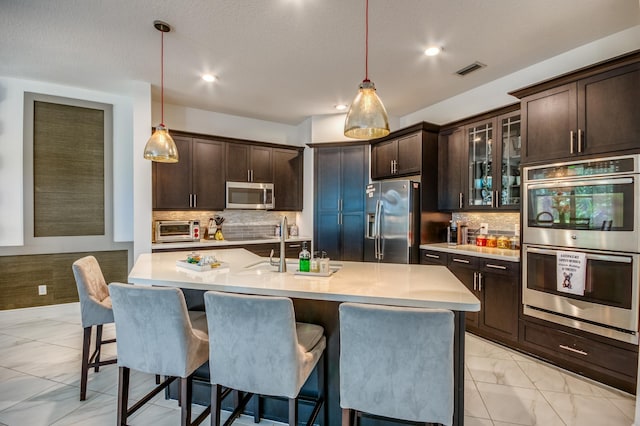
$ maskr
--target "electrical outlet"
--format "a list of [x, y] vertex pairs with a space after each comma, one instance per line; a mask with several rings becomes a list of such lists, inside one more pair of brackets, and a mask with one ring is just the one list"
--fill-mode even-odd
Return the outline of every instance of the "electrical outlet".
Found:
[[47, 286], [45, 285], [38, 285], [38, 295], [42, 296], [43, 295], [47, 295]]
[[482, 234], [488, 234], [488, 223], [481, 223], [479, 233]]

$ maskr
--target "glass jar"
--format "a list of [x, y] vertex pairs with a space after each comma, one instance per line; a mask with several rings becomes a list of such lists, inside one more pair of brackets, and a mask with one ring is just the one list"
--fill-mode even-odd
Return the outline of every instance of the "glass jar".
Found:
[[489, 247], [493, 247], [493, 248], [497, 247], [497, 237], [494, 235], [489, 235], [486, 240], [486, 246]]
[[510, 238], [509, 243], [510, 247], [509, 248], [513, 250], [519, 250], [520, 248], [520, 244], [519, 237], [514, 235]]
[[486, 235], [482, 234], [481, 234], [476, 237], [476, 246], [480, 246], [482, 247], [487, 245], [487, 239]]
[[497, 247], [501, 249], [509, 249], [510, 247], [510, 242], [508, 237], [503, 235], [497, 239]]

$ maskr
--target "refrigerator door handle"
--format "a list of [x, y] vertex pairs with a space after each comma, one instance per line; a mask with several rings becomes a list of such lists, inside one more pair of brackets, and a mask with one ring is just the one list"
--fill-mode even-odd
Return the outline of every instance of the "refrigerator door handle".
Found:
[[382, 260], [384, 256], [383, 249], [383, 239], [381, 230], [382, 226], [383, 205], [382, 201], [378, 201], [379, 205], [377, 216], [378, 229], [377, 230], [378, 252], [377, 260]]
[[375, 249], [375, 259], [379, 261], [381, 253], [380, 240], [380, 218], [381, 204], [380, 200], [377, 200], [376, 203], [375, 216], [374, 220], [375, 226], [375, 241], [374, 245]]

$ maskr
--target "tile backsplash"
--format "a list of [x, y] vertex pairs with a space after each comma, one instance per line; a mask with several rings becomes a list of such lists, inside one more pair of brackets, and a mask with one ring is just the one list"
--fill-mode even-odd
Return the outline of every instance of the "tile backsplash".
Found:
[[153, 221], [162, 220], [199, 220], [201, 227], [203, 237], [204, 231], [208, 225], [209, 218], [219, 215], [225, 219], [222, 228], [225, 238], [230, 239], [254, 239], [266, 238], [275, 236], [275, 226], [281, 223], [282, 216], [287, 216], [289, 227], [296, 222], [296, 212], [290, 212], [269, 211], [255, 210], [226, 210], [223, 211], [153, 211]]
[[513, 235], [516, 225], [520, 227], [520, 213], [504, 213], [466, 212], [452, 213], [452, 220], [462, 222], [468, 225], [470, 235], [477, 233], [481, 223], [488, 223], [489, 234], [500, 234]]

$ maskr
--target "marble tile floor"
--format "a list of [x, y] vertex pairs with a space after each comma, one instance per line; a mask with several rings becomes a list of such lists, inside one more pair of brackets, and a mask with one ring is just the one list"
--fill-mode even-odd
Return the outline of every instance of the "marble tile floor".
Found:
[[[82, 337], [78, 302], [63, 305], [4, 311], [0, 311], [0, 426], [76, 425], [111, 426], [116, 423], [117, 366], [104, 366], [99, 373], [89, 372], [87, 401], [79, 401], [80, 352]], [[466, 350], [465, 424], [469, 426], [552, 425], [633, 425], [636, 397], [546, 364], [467, 333]], [[180, 413], [176, 401], [164, 399], [162, 392], [130, 419], [130, 425], [179, 425]], [[154, 377], [132, 372], [131, 400], [135, 400], [154, 385]], [[233, 425], [246, 426], [254, 425], [253, 418], [242, 416]], [[115, 345], [106, 345], [105, 356], [115, 355]], [[112, 326], [105, 326], [105, 336], [116, 334]], [[264, 419], [259, 425], [273, 426], [281, 424]], [[204, 408], [194, 404], [194, 415]]]

